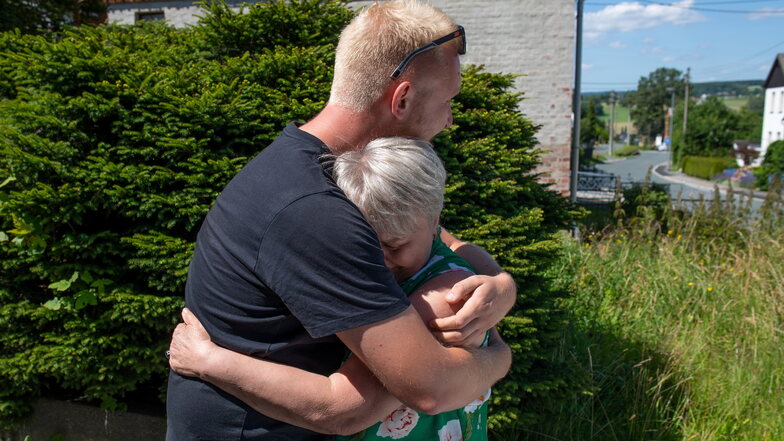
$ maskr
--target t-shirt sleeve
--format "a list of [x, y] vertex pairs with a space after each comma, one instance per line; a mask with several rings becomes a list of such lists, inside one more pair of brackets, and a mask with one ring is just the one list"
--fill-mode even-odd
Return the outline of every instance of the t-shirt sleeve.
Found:
[[312, 337], [317, 338], [384, 320], [401, 312], [410, 305], [407, 298], [384, 263], [383, 255], [374, 232], [356, 208], [345, 199], [330, 193], [320, 193], [301, 198], [284, 208], [274, 219], [261, 241], [255, 272], [266, 285], [279, 296], [288, 309], [302, 324]]

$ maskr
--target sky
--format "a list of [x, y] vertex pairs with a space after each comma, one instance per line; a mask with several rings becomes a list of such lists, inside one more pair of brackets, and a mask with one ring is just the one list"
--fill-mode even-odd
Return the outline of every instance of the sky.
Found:
[[784, 53], [784, 0], [716, 0], [644, 1], [585, 0], [584, 7], [582, 69], [582, 92], [635, 90], [638, 80], [660, 67], [675, 68], [684, 72], [691, 67], [691, 83], [715, 81], [756, 80], [764, 81], [778, 53]]

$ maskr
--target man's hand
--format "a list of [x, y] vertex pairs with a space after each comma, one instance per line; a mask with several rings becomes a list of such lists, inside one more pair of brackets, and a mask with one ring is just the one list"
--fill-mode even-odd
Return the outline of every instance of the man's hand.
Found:
[[483, 333], [501, 321], [514, 304], [516, 296], [516, 287], [513, 279], [508, 273], [502, 272], [494, 276], [476, 275], [457, 283], [446, 297], [447, 302], [457, 305], [465, 302], [456, 314], [448, 317], [435, 319], [430, 322], [434, 335], [445, 344], [458, 346], [463, 344], [478, 333]]
[[200, 370], [211, 358], [211, 354], [218, 346], [213, 343], [205, 329], [198, 319], [185, 307], [182, 312], [183, 323], [178, 324], [174, 331], [170, 345], [170, 353], [169, 364], [174, 371], [183, 376], [200, 377]]

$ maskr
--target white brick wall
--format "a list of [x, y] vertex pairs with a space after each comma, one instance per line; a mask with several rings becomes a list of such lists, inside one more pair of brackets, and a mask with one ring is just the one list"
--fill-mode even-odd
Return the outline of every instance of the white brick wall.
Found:
[[[487, 71], [522, 74], [515, 82], [517, 90], [525, 93], [525, 98], [519, 109], [536, 123], [542, 126], [538, 134], [541, 149], [550, 152], [543, 156], [543, 165], [540, 170], [548, 174], [542, 180], [553, 183], [558, 191], [567, 192], [569, 185], [569, 155], [571, 140], [571, 110], [574, 67], [575, 25], [575, 0], [429, 0], [431, 4], [443, 10], [467, 29], [468, 52], [463, 58], [463, 63], [484, 64]], [[109, 6], [108, 22], [130, 24], [134, 22], [136, 12], [163, 11], [168, 22], [176, 26], [196, 23], [198, 18], [193, 15], [198, 11], [191, 1], [161, 1]], [[372, 0], [351, 1], [350, 6], [358, 8], [374, 3]], [[239, 5], [242, 1], [229, 1], [229, 5]]]

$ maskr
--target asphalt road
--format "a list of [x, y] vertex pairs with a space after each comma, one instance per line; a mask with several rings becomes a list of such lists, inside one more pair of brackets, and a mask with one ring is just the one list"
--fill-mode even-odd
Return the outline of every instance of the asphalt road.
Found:
[[[627, 159], [614, 161], [596, 165], [597, 169], [620, 176], [623, 182], [642, 182], [650, 169], [664, 163], [669, 163], [669, 152], [649, 151], [641, 151], [638, 155], [632, 156]], [[652, 172], [651, 181], [669, 185], [671, 197], [674, 199], [681, 195], [682, 200], [698, 200], [701, 193], [706, 200], [712, 200], [714, 194], [713, 185], [706, 181], [691, 180], [693, 184], [675, 182], [656, 175]], [[758, 209], [762, 202], [756, 198], [752, 203], [753, 210]]]

